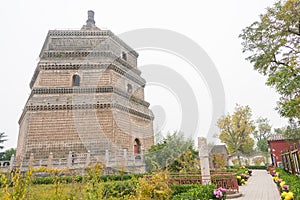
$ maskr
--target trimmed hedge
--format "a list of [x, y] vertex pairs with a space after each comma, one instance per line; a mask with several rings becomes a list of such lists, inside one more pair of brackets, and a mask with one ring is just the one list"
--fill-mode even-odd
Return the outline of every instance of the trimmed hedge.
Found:
[[251, 169], [255, 169], [266, 170], [266, 166], [246, 166], [246, 168]]
[[[175, 200], [187, 200], [185, 199], [192, 200], [199, 200], [197, 199], [206, 200], [213, 199], [213, 192], [216, 187], [213, 185], [204, 185], [196, 184], [198, 185], [193, 185], [193, 187], [185, 192], [180, 193], [176, 195], [174, 195], [172, 199]], [[186, 189], [188, 188], [183, 188]], [[182, 187], [181, 189], [183, 189]]]
[[[81, 182], [84, 178], [84, 176], [61, 176], [53, 178], [54, 177], [48, 176], [46, 177], [35, 177], [32, 182], [34, 184], [53, 184], [55, 183], [55, 179], [57, 180], [58, 178], [58, 181], [64, 183]], [[136, 178], [143, 177], [143, 175], [139, 174], [134, 174], [130, 175], [126, 174], [127, 175], [103, 175], [101, 176], [101, 180], [102, 182], [113, 181], [122, 181], [131, 180], [133, 176], [134, 177]]]
[[187, 192], [189, 190], [193, 188], [196, 188], [197, 186], [197, 184], [184, 184], [180, 185], [176, 184], [172, 184], [174, 185], [171, 185], [172, 192], [172, 196], [178, 195], [178, 194]]
[[[198, 184], [184, 185], [177, 185], [175, 184], [171, 186], [172, 192], [172, 199], [177, 200], [187, 200], [185, 199], [193, 200], [197, 200], [199, 199], [204, 200], [208, 200], [213, 198], [213, 192], [216, 187], [215, 185], [202, 185]], [[103, 187], [103, 199], [110, 198], [121, 198], [127, 195], [136, 195], [136, 188], [138, 184], [138, 182], [135, 178], [135, 180], [120, 181], [108, 182], [104, 183]]]

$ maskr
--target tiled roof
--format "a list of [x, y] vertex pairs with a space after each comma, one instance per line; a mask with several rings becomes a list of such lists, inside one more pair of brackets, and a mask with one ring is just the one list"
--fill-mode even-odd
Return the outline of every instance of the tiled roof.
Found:
[[225, 151], [228, 155], [228, 149], [227, 151], [226, 145], [214, 145], [211, 151], [211, 153], [225, 153]]
[[284, 139], [287, 139], [283, 136], [285, 135], [279, 134], [273, 134], [273, 136], [272, 134], [268, 140], [269, 141], [286, 140]]

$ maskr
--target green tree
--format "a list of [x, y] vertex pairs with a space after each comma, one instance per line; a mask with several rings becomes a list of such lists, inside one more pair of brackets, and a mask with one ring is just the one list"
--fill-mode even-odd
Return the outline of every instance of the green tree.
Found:
[[269, 145], [268, 144], [268, 140], [264, 138], [258, 141], [257, 142], [257, 147], [259, 151], [264, 152], [268, 152]]
[[3, 149], [5, 147], [1, 144], [3, 143], [8, 140], [5, 138], [8, 136], [4, 134], [6, 133], [3, 132], [1, 133], [0, 134], [0, 149]]
[[279, 134], [283, 135], [286, 129], [286, 127], [281, 127], [283, 128], [274, 128], [274, 132], [275, 134]]
[[226, 144], [228, 149], [229, 153], [233, 153], [237, 154], [239, 164], [241, 165], [240, 155], [241, 153], [248, 154], [252, 152], [254, 144], [254, 140], [250, 137], [254, 130], [254, 123], [251, 119], [252, 116], [250, 107], [245, 105], [245, 107], [237, 105], [233, 114], [232, 115], [228, 114], [222, 117], [218, 120], [217, 124], [220, 130], [219, 138], [222, 142]]
[[1, 154], [0, 160], [10, 160], [12, 155], [16, 155], [16, 149], [15, 148], [11, 148], [7, 150], [2, 153]]
[[288, 140], [294, 140], [292, 141], [298, 140], [299, 144], [300, 142], [300, 129], [297, 123], [298, 122], [292, 121], [289, 122], [289, 125], [285, 126], [286, 127], [276, 128], [274, 129], [274, 133], [277, 134], [282, 135]]
[[259, 151], [263, 152], [267, 152], [268, 150], [268, 138], [270, 137], [271, 133], [271, 128], [272, 128], [270, 124], [269, 125], [269, 121], [267, 118], [263, 118], [261, 117], [256, 120], [256, 129], [253, 134], [254, 137], [257, 141], [257, 147]]
[[300, 141], [300, 128], [298, 124], [298, 123], [293, 120], [290, 120], [290, 122], [286, 129], [283, 133], [287, 139], [292, 140], [298, 140], [300, 143], [299, 139]]
[[185, 171], [191, 171], [194, 169], [197, 162], [197, 158], [198, 152], [193, 149], [193, 143], [192, 139], [185, 138], [183, 133], [177, 132], [172, 133], [174, 134], [168, 134], [165, 138], [155, 145], [152, 146], [146, 155], [146, 163], [147, 171], [155, 171], [163, 169], [167, 169], [174, 172]]
[[280, 95], [280, 97], [277, 108], [281, 116], [296, 120], [298, 127], [300, 122], [300, 50], [300, 0], [279, 0], [271, 7], [267, 8], [266, 13], [260, 15], [260, 20], [253, 23], [248, 27], [244, 28], [239, 37], [242, 38], [243, 52], [249, 53], [246, 59], [254, 64], [254, 69], [268, 77], [266, 84], [275, 88]]
[[[7, 141], [6, 137], [8, 136], [4, 134], [6, 133], [3, 132], [1, 133], [0, 134], [0, 149], [1, 151], [4, 147], [4, 145], [1, 145], [6, 141]], [[4, 152], [0, 152], [0, 160], [3, 156]]]
[[242, 152], [244, 154], [249, 155], [254, 152], [254, 148], [253, 150], [254, 144], [254, 140], [250, 137], [245, 138], [247, 139], [247, 142], [243, 144], [240, 148], [240, 152]]

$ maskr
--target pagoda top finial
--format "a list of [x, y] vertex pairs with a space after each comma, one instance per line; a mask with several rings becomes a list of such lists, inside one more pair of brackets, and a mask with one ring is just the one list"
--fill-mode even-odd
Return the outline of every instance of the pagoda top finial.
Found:
[[90, 10], [88, 10], [88, 20], [86, 22], [87, 26], [95, 25], [94, 15], [94, 11]]
[[86, 22], [86, 25], [82, 25], [84, 26], [80, 29], [83, 30], [90, 30], [88, 31], [93, 30], [95, 31], [96, 30], [100, 30], [95, 24], [94, 15], [94, 11], [90, 10], [88, 10], [88, 18]]

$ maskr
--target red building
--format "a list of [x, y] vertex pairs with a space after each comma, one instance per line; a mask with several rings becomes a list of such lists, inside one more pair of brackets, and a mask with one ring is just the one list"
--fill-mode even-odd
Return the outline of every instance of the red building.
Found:
[[281, 152], [287, 150], [294, 149], [292, 148], [296, 145], [300, 145], [298, 141], [287, 141], [284, 137], [283, 135], [275, 134], [277, 135], [272, 135], [268, 141], [269, 145], [270, 152], [272, 161], [272, 164], [276, 167], [280, 166], [280, 165], [282, 161]]

